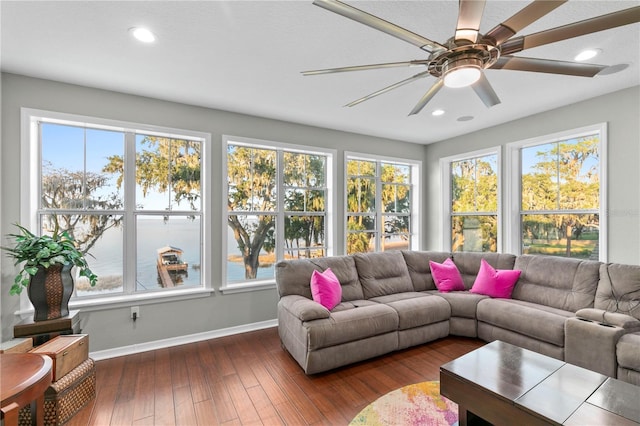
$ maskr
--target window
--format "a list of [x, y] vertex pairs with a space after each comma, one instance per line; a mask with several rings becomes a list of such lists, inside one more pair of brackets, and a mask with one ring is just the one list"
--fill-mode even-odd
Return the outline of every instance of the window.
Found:
[[472, 153], [464, 157], [448, 158], [441, 160], [441, 167], [445, 184], [444, 198], [445, 214], [448, 224], [445, 228], [445, 240], [448, 244], [448, 249], [454, 252], [498, 252], [500, 243], [499, 234], [499, 167], [500, 159], [496, 149]]
[[405, 160], [381, 159], [363, 155], [346, 153], [346, 200], [345, 198], [347, 231], [346, 244], [346, 253], [367, 252], [418, 248], [418, 188], [420, 163]]
[[320, 151], [298, 146], [234, 137], [225, 137], [226, 175], [227, 183], [225, 193], [227, 208], [225, 219], [227, 231], [225, 260], [226, 284], [223, 288], [228, 290], [251, 288], [274, 284], [274, 266], [277, 261], [285, 259], [314, 258], [327, 256], [332, 253], [332, 225], [329, 218], [333, 205], [331, 191], [333, 179], [332, 171], [333, 151]]
[[605, 194], [604, 169], [606, 149], [606, 125], [602, 124], [559, 134], [511, 144], [510, 148], [517, 176], [514, 180], [518, 183], [517, 188], [512, 188], [515, 207], [519, 212], [518, 219], [511, 225], [520, 240], [512, 243], [515, 250], [524, 253], [606, 260], [604, 239], [606, 225], [602, 212], [606, 205], [604, 198]]
[[24, 184], [32, 198], [25, 202], [29, 207], [23, 221], [41, 233], [52, 233], [55, 229], [68, 231], [83, 252], [89, 253], [88, 263], [98, 278], [96, 286], [92, 288], [84, 277], [75, 276], [76, 288], [72, 301], [81, 304], [83, 300], [102, 300], [106, 302], [131, 297], [204, 288], [204, 219], [203, 156], [208, 135], [192, 132], [169, 130], [153, 127], [24, 109], [23, 116], [29, 125], [28, 161], [30, 173]]

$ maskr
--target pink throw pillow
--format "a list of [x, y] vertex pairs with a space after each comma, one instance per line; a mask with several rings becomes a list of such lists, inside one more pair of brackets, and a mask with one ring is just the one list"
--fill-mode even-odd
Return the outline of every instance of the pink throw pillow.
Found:
[[313, 300], [319, 303], [330, 311], [341, 302], [342, 292], [342, 288], [339, 281], [329, 267], [323, 273], [316, 270], [313, 271], [310, 284]]
[[429, 263], [432, 275], [436, 286], [440, 292], [461, 291], [465, 290], [464, 284], [461, 275], [454, 262], [449, 257], [441, 264], [431, 261]]
[[515, 285], [521, 274], [521, 270], [496, 270], [483, 259], [481, 259], [481, 265], [478, 274], [470, 292], [489, 296], [495, 298], [511, 298], [511, 294]]

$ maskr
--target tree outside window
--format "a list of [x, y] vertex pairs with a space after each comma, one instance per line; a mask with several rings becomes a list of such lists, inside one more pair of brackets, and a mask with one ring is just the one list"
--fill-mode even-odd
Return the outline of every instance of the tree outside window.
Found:
[[522, 174], [521, 179], [521, 221], [523, 253], [542, 254], [559, 256], [598, 259], [600, 223], [600, 138], [598, 134], [591, 134], [586, 136], [527, 147], [521, 149]]
[[413, 182], [414, 164], [395, 162], [348, 156], [346, 163], [346, 187], [347, 229], [346, 250], [347, 254], [391, 250], [412, 249]]
[[294, 259], [323, 257], [327, 255], [326, 227], [328, 192], [326, 179], [329, 155], [324, 153], [301, 152], [296, 150], [229, 141], [227, 145], [227, 222], [228, 228], [226, 266], [228, 283], [236, 283], [272, 279], [276, 262], [283, 259]]
[[451, 251], [478, 252], [497, 252], [498, 243], [498, 158], [497, 154], [481, 156], [450, 162], [451, 202]]

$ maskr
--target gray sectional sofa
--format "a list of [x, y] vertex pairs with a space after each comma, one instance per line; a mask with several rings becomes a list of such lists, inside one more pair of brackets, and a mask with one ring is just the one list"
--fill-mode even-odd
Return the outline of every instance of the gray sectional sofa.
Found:
[[[548, 256], [489, 253], [457, 253], [417, 251], [391, 251], [387, 252], [279, 262], [276, 266], [276, 281], [280, 299], [278, 303], [278, 330], [284, 347], [308, 374], [314, 374], [451, 335], [473, 337], [488, 341], [501, 340], [635, 384], [640, 386], [640, 266], [615, 264]], [[522, 271], [509, 299], [496, 299], [470, 292], [483, 258], [495, 269], [517, 269]], [[310, 280], [314, 270], [323, 271], [330, 267], [342, 286], [342, 301], [330, 311], [312, 299]], [[451, 257], [461, 274], [467, 291], [443, 293], [436, 288], [429, 265], [430, 260], [440, 263]]]

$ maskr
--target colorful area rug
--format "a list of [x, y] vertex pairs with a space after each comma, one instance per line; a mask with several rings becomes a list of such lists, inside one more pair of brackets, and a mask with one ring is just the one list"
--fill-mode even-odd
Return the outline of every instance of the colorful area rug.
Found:
[[403, 425], [438, 426], [447, 426], [458, 425], [458, 405], [440, 395], [439, 381], [430, 381], [409, 385], [393, 391], [381, 397], [366, 407], [351, 421], [350, 426], [356, 426], [365, 425], [370, 426], [387, 425], [399, 426]]

